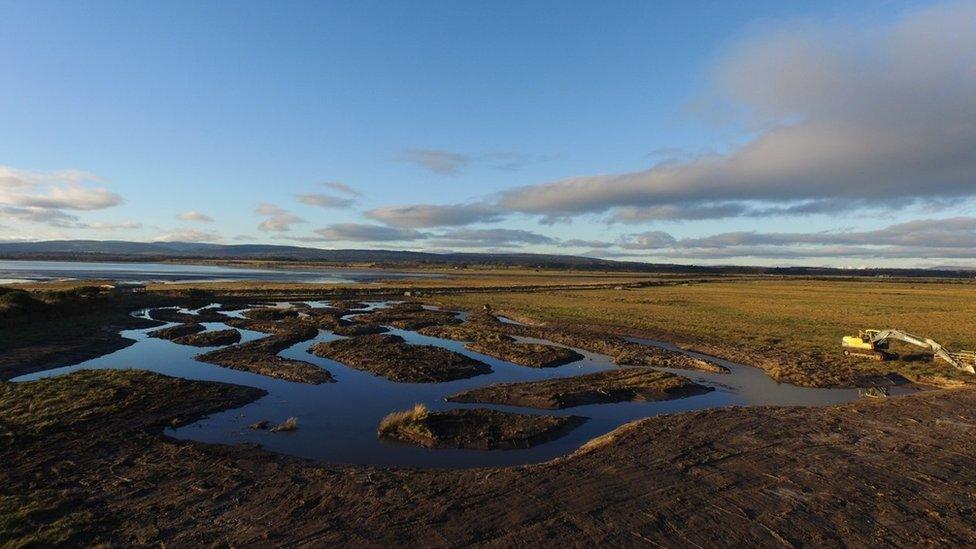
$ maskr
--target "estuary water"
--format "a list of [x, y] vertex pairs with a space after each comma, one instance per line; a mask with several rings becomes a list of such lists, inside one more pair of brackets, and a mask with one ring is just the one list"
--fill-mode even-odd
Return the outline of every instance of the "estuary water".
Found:
[[0, 260], [0, 283], [60, 280], [111, 280], [128, 283], [210, 281], [260, 281], [308, 283], [343, 283], [368, 282], [382, 279], [427, 278], [437, 276], [432, 274], [360, 269], [296, 270], [165, 263], [136, 263]]
[[[688, 354], [723, 365], [730, 373], [714, 373], [684, 370], [666, 370], [714, 389], [706, 394], [657, 402], [628, 402], [589, 405], [560, 410], [545, 410], [499, 405], [448, 403], [445, 397], [467, 389], [493, 384], [568, 377], [618, 368], [609, 357], [579, 349], [582, 360], [552, 368], [529, 368], [470, 351], [461, 342], [421, 335], [416, 332], [392, 328], [390, 332], [413, 344], [434, 345], [462, 353], [492, 366], [492, 373], [444, 383], [398, 383], [307, 352], [314, 343], [342, 337], [322, 329], [315, 339], [296, 344], [279, 355], [315, 364], [331, 372], [337, 382], [311, 386], [199, 362], [194, 357], [211, 349], [182, 346], [167, 340], [148, 337], [153, 328], [120, 332], [137, 343], [113, 353], [72, 366], [22, 376], [13, 381], [25, 381], [87, 368], [140, 368], [182, 378], [224, 382], [263, 388], [269, 395], [242, 407], [217, 413], [191, 424], [165, 431], [170, 436], [204, 442], [232, 444], [253, 443], [275, 452], [339, 463], [418, 467], [470, 467], [515, 465], [545, 461], [572, 452], [586, 442], [633, 420], [659, 415], [730, 406], [786, 405], [817, 406], [845, 403], [860, 398], [856, 389], [813, 389], [777, 383], [759, 369], [693, 353]], [[434, 410], [469, 407], [484, 407], [525, 414], [586, 416], [587, 422], [561, 437], [528, 449], [497, 450], [428, 449], [379, 439], [375, 431], [381, 419], [390, 412], [406, 409], [419, 402]], [[297, 416], [300, 428], [293, 432], [270, 432], [247, 427], [263, 419], [275, 423]], [[640, 344], [666, 347], [683, 353], [666, 343], [649, 340], [633, 340]], [[244, 342], [265, 335], [241, 329]], [[224, 322], [205, 323], [208, 330], [228, 329]], [[521, 341], [561, 345], [541, 340], [516, 338]], [[370, 309], [387, 306], [385, 302], [369, 303]], [[314, 307], [329, 305], [324, 302], [307, 302]], [[227, 316], [239, 316], [239, 312], [225, 311]]]

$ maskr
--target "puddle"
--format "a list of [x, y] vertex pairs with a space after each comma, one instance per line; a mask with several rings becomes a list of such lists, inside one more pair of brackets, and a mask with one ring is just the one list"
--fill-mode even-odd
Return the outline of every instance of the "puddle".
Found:
[[[501, 405], [447, 403], [443, 398], [460, 391], [493, 384], [538, 380], [594, 373], [617, 367], [609, 357], [575, 348], [584, 357], [576, 362], [553, 368], [527, 368], [466, 350], [462, 342], [420, 335], [416, 332], [391, 328], [389, 333], [403, 337], [408, 343], [435, 345], [464, 354], [491, 365], [493, 373], [439, 384], [397, 383], [306, 352], [314, 343], [341, 338], [323, 329], [315, 339], [301, 342], [281, 352], [281, 356], [316, 364], [331, 372], [337, 383], [310, 385], [275, 379], [195, 361], [194, 356], [212, 349], [183, 346], [145, 335], [158, 327], [120, 332], [137, 343], [119, 351], [75, 365], [19, 377], [14, 382], [58, 375], [85, 368], [138, 368], [190, 379], [226, 382], [263, 388], [269, 395], [240, 409], [226, 411], [165, 433], [176, 438], [227, 444], [256, 443], [271, 451], [339, 463], [418, 467], [464, 467], [501, 466], [541, 462], [572, 452], [582, 444], [625, 423], [645, 417], [726, 406], [787, 405], [817, 406], [844, 403], [858, 399], [857, 389], [810, 389], [774, 382], [762, 370], [690, 352], [685, 353], [729, 367], [730, 374], [664, 369], [716, 389], [706, 394], [662, 402], [631, 402], [589, 405], [561, 410], [543, 410]], [[377, 439], [376, 426], [387, 413], [408, 408], [419, 401], [432, 410], [483, 407], [518, 413], [585, 416], [591, 420], [560, 438], [529, 449], [484, 451], [480, 450], [428, 449]], [[292, 416], [298, 417], [299, 430], [284, 433], [250, 430], [247, 425], [266, 419], [276, 424]], [[685, 352], [661, 341], [630, 339], [634, 342]], [[243, 342], [267, 336], [262, 333], [240, 329]], [[230, 328], [221, 322], [203, 322], [208, 331]], [[546, 341], [518, 337], [519, 341], [543, 343], [566, 347]], [[386, 306], [388, 302], [368, 302], [370, 310]], [[314, 307], [328, 306], [328, 301], [307, 302]], [[240, 310], [222, 313], [229, 317], [240, 317]], [[893, 388], [893, 395], [911, 390], [906, 388]]]

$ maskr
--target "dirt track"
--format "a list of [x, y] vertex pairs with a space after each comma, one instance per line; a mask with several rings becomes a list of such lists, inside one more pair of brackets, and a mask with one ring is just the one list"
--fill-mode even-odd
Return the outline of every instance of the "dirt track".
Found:
[[574, 545], [598, 543], [625, 545], [914, 545], [938, 543], [959, 546], [976, 544], [973, 494], [976, 489], [976, 391], [932, 391], [916, 395], [831, 408], [772, 408], [715, 410], [644, 420], [617, 431], [575, 455], [539, 465], [500, 469], [424, 471], [324, 466], [255, 449], [174, 441], [158, 435], [159, 412], [138, 413], [153, 402], [166, 402], [166, 417], [190, 415], [228, 401], [220, 392], [192, 389], [204, 384], [155, 378], [144, 394], [127, 394], [133, 403], [123, 422], [110, 404], [116, 396], [110, 379], [89, 395], [83, 410], [74, 398], [72, 415], [51, 410], [42, 437], [31, 435], [37, 426], [11, 422], [13, 411], [30, 397], [10, 394], [0, 401], [0, 422], [10, 433], [0, 437], [0, 483], [21, 498], [33, 498], [52, 509], [15, 523], [28, 530], [62, 518], [61, 534], [76, 542], [154, 543], [163, 538], [170, 545], [200, 545], [223, 541], [233, 545], [413, 544]]

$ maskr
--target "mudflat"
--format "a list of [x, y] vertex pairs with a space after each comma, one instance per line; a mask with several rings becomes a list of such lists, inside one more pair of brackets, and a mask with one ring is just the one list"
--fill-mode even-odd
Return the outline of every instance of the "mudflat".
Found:
[[508, 341], [477, 341], [465, 345], [470, 350], [516, 364], [524, 366], [540, 368], [553, 367], [577, 361], [583, 358], [581, 354], [568, 348], [549, 345], [526, 343], [519, 343]]
[[318, 330], [314, 325], [297, 322], [277, 322], [276, 332], [266, 337], [252, 341], [215, 350], [198, 356], [198, 360], [234, 369], [246, 371], [272, 377], [303, 383], [317, 384], [334, 381], [332, 376], [328, 371], [310, 363], [278, 356], [279, 352], [297, 343], [314, 338], [318, 334]]
[[430, 345], [409, 345], [399, 336], [388, 334], [374, 334], [327, 342], [321, 342], [312, 346], [309, 351], [317, 356], [329, 358], [349, 366], [384, 377], [392, 381], [422, 383], [440, 382], [467, 378], [491, 372], [491, 368], [486, 364], [456, 352]]
[[518, 414], [482, 408], [478, 409], [459, 409], [431, 412], [422, 407], [387, 416], [378, 428], [378, 436], [410, 443], [429, 448], [456, 448], [485, 450], [527, 448], [554, 439], [583, 423], [585, 418], [570, 416], [551, 416]]
[[388, 325], [407, 330], [417, 330], [429, 326], [459, 323], [454, 314], [449, 312], [423, 309], [418, 303], [407, 303], [394, 304], [390, 307], [358, 315], [351, 318], [355, 322]]
[[145, 372], [100, 370], [22, 384], [0, 384], [0, 481], [9, 491], [0, 508], [0, 538], [9, 543], [145, 545], [163, 539], [175, 545], [406, 544], [449, 546], [472, 544], [761, 545], [924, 545], [934, 540], [961, 547], [976, 543], [971, 495], [976, 489], [976, 438], [976, 390], [935, 390], [904, 397], [825, 408], [737, 408], [696, 412], [637, 421], [594, 441], [572, 455], [538, 465], [505, 468], [431, 471], [321, 465], [248, 447], [177, 441], [161, 435], [162, 426], [253, 400], [263, 394], [256, 389], [174, 379]]
[[238, 343], [241, 339], [241, 335], [239, 331], [232, 329], [192, 333], [172, 340], [177, 344], [202, 347], [221, 346]]
[[187, 323], [151, 331], [147, 335], [152, 337], [171, 340], [175, 340], [182, 337], [204, 331], [205, 327], [198, 323]]
[[452, 402], [499, 404], [548, 409], [560, 409], [583, 405], [632, 401], [652, 401], [673, 399], [707, 393], [713, 389], [698, 384], [679, 376], [659, 371], [640, 368], [624, 368], [599, 373], [529, 382], [497, 384], [469, 390], [447, 397]]
[[483, 341], [487, 342], [506, 341], [514, 341], [513, 338], [507, 335], [490, 329], [482, 325], [473, 323], [469, 322], [459, 325], [434, 325], [421, 328], [417, 332], [422, 335], [460, 341]]

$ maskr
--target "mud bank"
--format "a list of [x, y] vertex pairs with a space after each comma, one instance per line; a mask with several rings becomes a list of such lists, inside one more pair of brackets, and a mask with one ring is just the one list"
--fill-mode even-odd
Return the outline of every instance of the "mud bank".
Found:
[[238, 343], [241, 339], [241, 335], [239, 331], [232, 329], [194, 333], [174, 339], [174, 343], [191, 346], [203, 347], [224, 346]]
[[308, 362], [280, 357], [277, 353], [297, 343], [314, 338], [319, 332], [314, 326], [301, 323], [283, 323], [278, 323], [280, 331], [260, 339], [215, 350], [198, 356], [197, 360], [230, 368], [302, 383], [317, 384], [335, 381], [328, 371]]
[[220, 309], [212, 308], [207, 308], [201, 309], [195, 314], [186, 313], [171, 307], [150, 309], [146, 314], [151, 319], [163, 322], [174, 322], [184, 324], [192, 324], [202, 322], [218, 322], [223, 321], [226, 317], [220, 313]]
[[488, 409], [461, 409], [431, 412], [419, 405], [412, 410], [391, 414], [378, 427], [378, 436], [431, 448], [456, 448], [485, 450], [527, 448], [558, 437], [584, 422], [585, 418], [570, 416], [546, 416], [517, 414]]
[[288, 318], [297, 318], [300, 312], [294, 308], [285, 308], [263, 307], [261, 308], [254, 308], [241, 312], [242, 316], [251, 320], [272, 321], [282, 320]]
[[577, 361], [584, 357], [572, 349], [547, 345], [504, 341], [489, 342], [485, 341], [477, 341], [465, 345], [470, 350], [523, 366], [539, 368], [553, 367]]
[[205, 327], [198, 323], [187, 323], [152, 331], [147, 334], [150, 337], [165, 339], [170, 340], [175, 340], [182, 337], [204, 331]]
[[[976, 489], [976, 437], [976, 391], [928, 391], [911, 396], [822, 408], [733, 408], [654, 418], [629, 424], [570, 456], [539, 465], [506, 468], [432, 471], [321, 465], [244, 446], [213, 445], [173, 440], [160, 435], [160, 426], [240, 404], [261, 395], [254, 389], [180, 380], [147, 373], [100, 370], [83, 386], [70, 376], [21, 384], [0, 384], [0, 464], [0, 482], [8, 496], [0, 510], [5, 542], [44, 545], [231, 545], [488, 545], [744, 546], [865, 546], [974, 545], [976, 537], [971, 495]], [[78, 387], [74, 397], [52, 400], [47, 392], [30, 387], [43, 382], [55, 393]], [[131, 383], [117, 384], [114, 376], [130, 377]]]
[[[95, 323], [67, 321], [70, 325], [51, 329], [42, 340], [26, 342], [18, 341], [14, 346], [3, 349], [0, 353], [0, 380], [7, 380], [23, 375], [82, 362], [120, 350], [132, 345], [136, 342], [119, 334], [120, 330], [146, 328], [161, 325], [157, 322], [121, 314], [115, 317]], [[45, 323], [32, 321], [38, 330], [46, 329]]]
[[414, 331], [429, 326], [451, 324], [456, 324], [460, 322], [455, 318], [455, 314], [450, 312], [424, 309], [417, 303], [399, 303], [392, 306], [352, 317], [353, 322], [362, 323], [388, 325], [401, 329]]
[[470, 323], [466, 323], [459, 325], [441, 325], [427, 326], [416, 331], [422, 335], [460, 341], [496, 342], [501, 341], [515, 341], [512, 337], [486, 328], [482, 326]]
[[450, 402], [499, 404], [548, 409], [560, 409], [584, 405], [634, 401], [656, 401], [687, 397], [706, 393], [714, 389], [695, 383], [682, 377], [663, 372], [638, 368], [626, 368], [586, 375], [530, 382], [498, 384], [466, 391], [447, 397]]
[[330, 330], [337, 335], [348, 337], [362, 336], [365, 335], [380, 334], [388, 331], [388, 329], [382, 326], [374, 324], [338, 324]]
[[494, 331], [512, 335], [545, 340], [609, 356], [620, 366], [649, 366], [696, 370], [712, 372], [728, 372], [722, 366], [675, 352], [653, 347], [632, 343], [621, 337], [605, 334], [598, 335], [588, 331], [552, 326], [534, 326], [503, 322], [488, 312], [479, 311], [471, 313], [467, 324], [490, 331]]
[[427, 345], [409, 345], [399, 336], [387, 334], [377, 334], [315, 344], [308, 350], [313, 354], [340, 362], [349, 366], [381, 376], [393, 381], [422, 383], [441, 382], [467, 378], [491, 372], [491, 368], [486, 364], [461, 354], [439, 347]]

